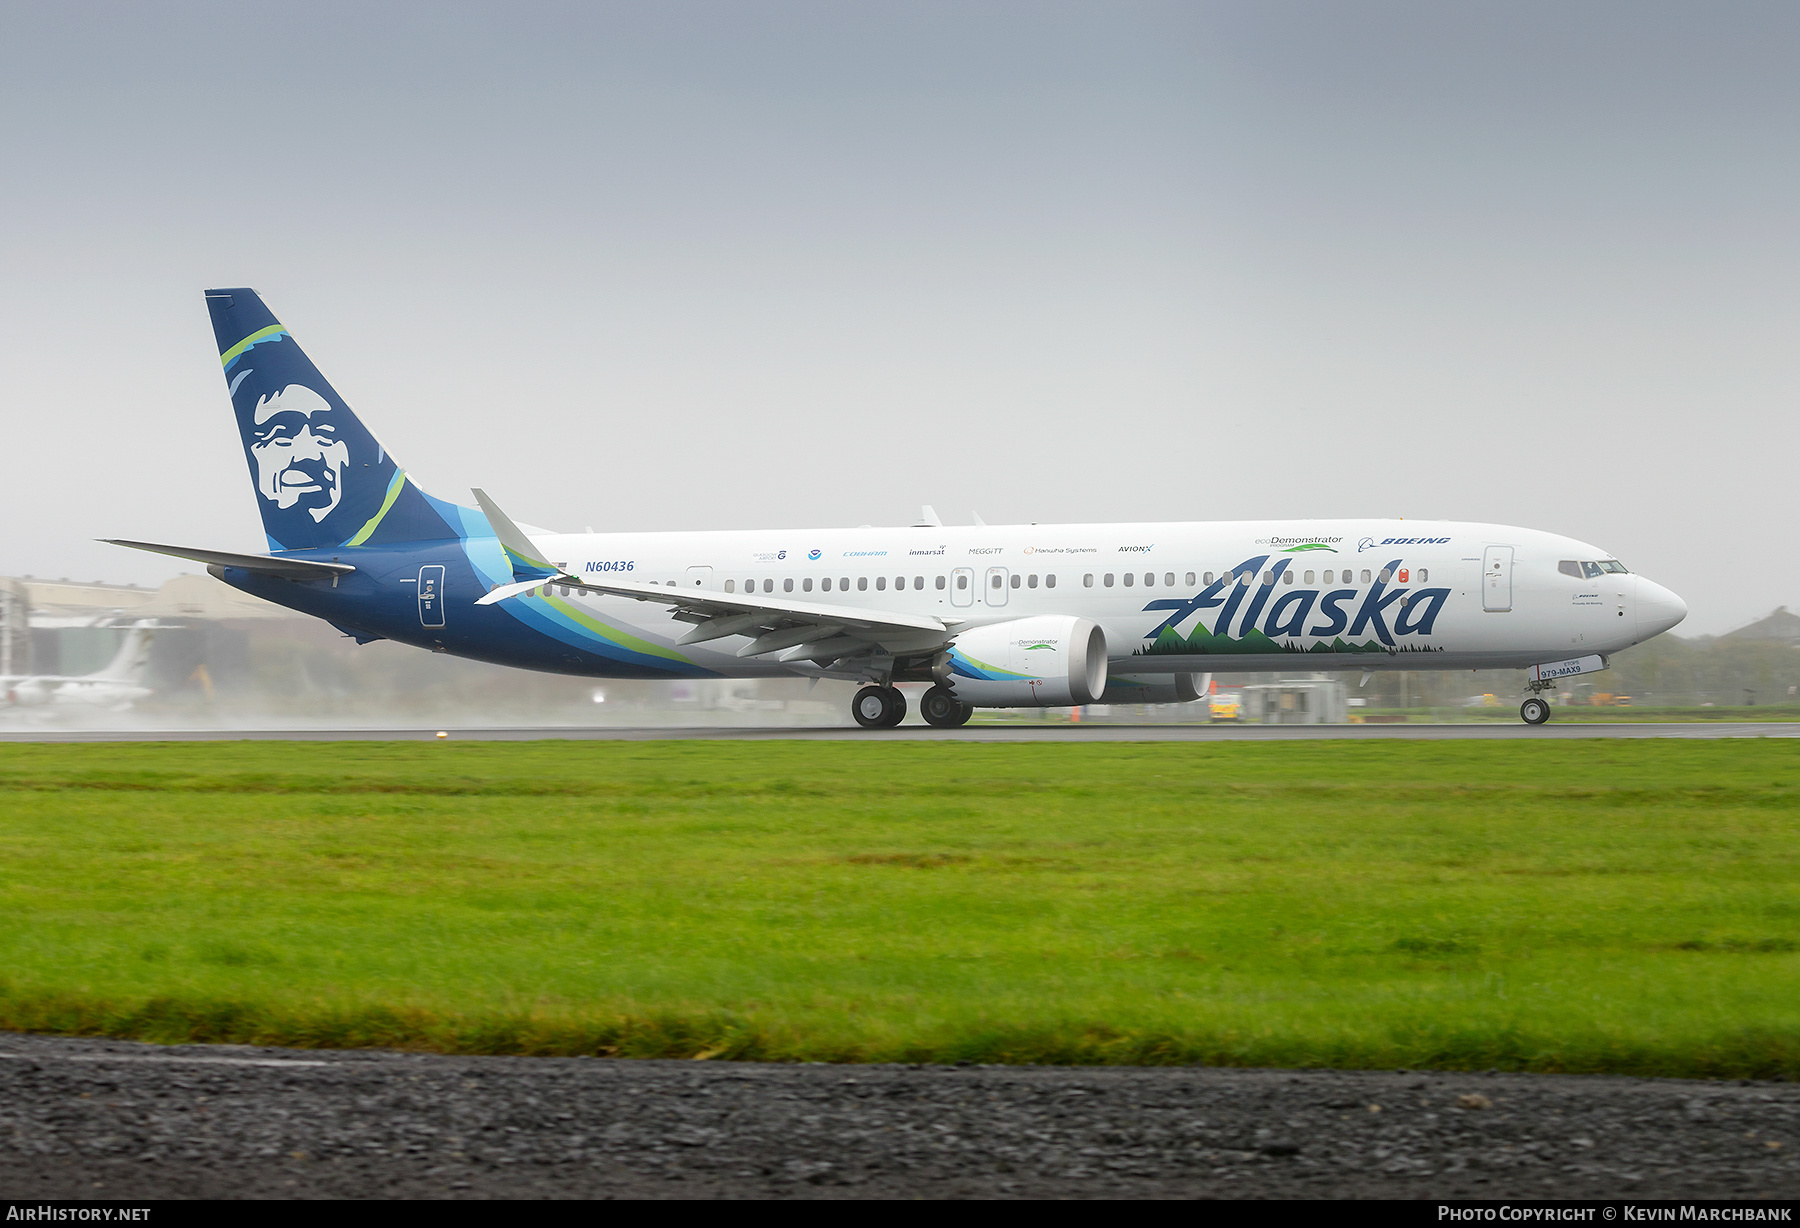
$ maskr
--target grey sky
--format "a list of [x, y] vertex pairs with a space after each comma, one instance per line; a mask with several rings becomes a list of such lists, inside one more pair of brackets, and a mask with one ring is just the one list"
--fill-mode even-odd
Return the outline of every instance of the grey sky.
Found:
[[904, 522], [926, 501], [951, 520], [1203, 519], [1367, 514], [1499, 520], [1590, 538], [1690, 600], [1689, 632], [1719, 632], [1800, 596], [1784, 558], [1795, 527], [1800, 301], [1800, 9], [1790, 5], [362, 5], [57, 5], [0, 4], [0, 398], [8, 429], [3, 572], [155, 582], [172, 569], [88, 539], [109, 535], [259, 549], [260, 532], [200, 293], [210, 285], [253, 285], [424, 487], [452, 499], [481, 484], [521, 519], [560, 528], [792, 527]]

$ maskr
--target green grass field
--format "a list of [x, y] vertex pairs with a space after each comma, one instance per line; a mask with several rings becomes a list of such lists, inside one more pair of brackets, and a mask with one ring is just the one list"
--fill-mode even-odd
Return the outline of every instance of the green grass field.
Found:
[[510, 1052], [779, 1059], [1181, 1063], [1527, 1069], [1800, 1078], [1800, 744], [1790, 740], [982, 745], [946, 743], [286, 743], [0, 746], [0, 1027], [148, 1038]]

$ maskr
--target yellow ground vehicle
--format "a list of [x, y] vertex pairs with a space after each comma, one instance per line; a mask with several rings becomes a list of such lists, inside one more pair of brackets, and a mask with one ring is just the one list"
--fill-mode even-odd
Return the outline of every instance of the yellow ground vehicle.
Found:
[[1241, 719], [1242, 711], [1242, 697], [1240, 693], [1228, 692], [1222, 692], [1211, 695], [1209, 702], [1209, 716], [1212, 721], [1235, 721]]

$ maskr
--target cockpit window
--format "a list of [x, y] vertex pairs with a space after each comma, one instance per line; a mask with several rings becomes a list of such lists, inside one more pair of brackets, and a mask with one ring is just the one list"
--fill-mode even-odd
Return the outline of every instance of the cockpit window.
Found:
[[1563, 560], [1558, 563], [1558, 571], [1562, 574], [1578, 579], [1595, 579], [1603, 574], [1629, 574], [1628, 569], [1617, 560], [1584, 561]]

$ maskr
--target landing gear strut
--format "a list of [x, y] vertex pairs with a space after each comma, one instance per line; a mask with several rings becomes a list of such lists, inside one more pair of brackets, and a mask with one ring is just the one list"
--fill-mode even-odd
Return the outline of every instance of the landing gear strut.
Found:
[[857, 692], [852, 701], [852, 713], [858, 724], [865, 728], [892, 728], [898, 726], [906, 715], [907, 705], [904, 695], [896, 688], [870, 685], [863, 688]]
[[974, 711], [973, 705], [958, 701], [951, 692], [941, 686], [933, 686], [921, 697], [919, 706], [921, 715], [929, 725], [940, 728], [956, 728], [967, 723]]

